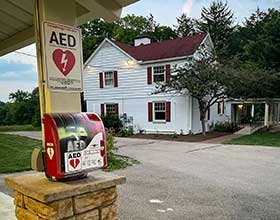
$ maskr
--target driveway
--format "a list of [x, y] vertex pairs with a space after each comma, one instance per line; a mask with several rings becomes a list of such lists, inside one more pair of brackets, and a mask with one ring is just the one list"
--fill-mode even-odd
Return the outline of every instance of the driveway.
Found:
[[[127, 176], [127, 184], [119, 187], [120, 195], [119, 201], [121, 220], [185, 220], [189, 219], [218, 220], [222, 219], [243, 220], [280, 220], [280, 148], [244, 146], [233, 146], [209, 144], [189, 143], [136, 139], [125, 139], [117, 138], [120, 153], [138, 159], [141, 164], [115, 173]], [[150, 203], [150, 200], [158, 200], [164, 203]]]
[[223, 220], [227, 219], [238, 220], [280, 220], [280, 148], [244, 146], [232, 146], [206, 143], [190, 143], [150, 140], [117, 138], [118, 153], [135, 158], [142, 163], [114, 173], [127, 176], [127, 184], [119, 186], [119, 196], [120, 220], [186, 220], [191, 219], [196, 220], [200, 219], [207, 220]]

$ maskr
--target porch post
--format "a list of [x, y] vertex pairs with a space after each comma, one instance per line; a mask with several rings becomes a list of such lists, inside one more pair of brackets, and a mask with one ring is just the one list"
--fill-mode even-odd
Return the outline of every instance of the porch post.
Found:
[[255, 109], [255, 105], [253, 104], [252, 103], [251, 114], [252, 120], [254, 117]]
[[280, 118], [280, 103], [277, 103], [277, 124], [279, 124]]
[[265, 103], [265, 111], [264, 122], [264, 126], [269, 127], [269, 104], [267, 103]]

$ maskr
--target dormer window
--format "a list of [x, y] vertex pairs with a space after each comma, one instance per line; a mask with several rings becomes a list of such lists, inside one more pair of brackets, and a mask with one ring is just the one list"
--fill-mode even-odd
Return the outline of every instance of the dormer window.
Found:
[[105, 86], [112, 87], [114, 86], [114, 75], [113, 71], [108, 71], [104, 73], [104, 78]]
[[157, 83], [160, 82], [164, 82], [165, 80], [165, 66], [157, 66], [153, 67], [153, 82]]

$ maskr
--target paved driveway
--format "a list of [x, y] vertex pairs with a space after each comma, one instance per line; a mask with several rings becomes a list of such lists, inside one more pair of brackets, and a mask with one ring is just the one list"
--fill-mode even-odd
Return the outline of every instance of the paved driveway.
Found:
[[139, 160], [141, 164], [114, 173], [127, 176], [127, 184], [119, 187], [120, 220], [185, 220], [189, 219], [218, 220], [222, 219], [241, 220], [280, 220], [280, 148], [240, 146], [230, 146], [215, 144], [189, 143], [136, 139], [125, 139], [117, 138], [117, 144], [119, 148], [119, 153]]
[[[244, 220], [280, 220], [280, 148], [234, 146], [230, 146], [210, 144], [188, 143], [148, 140], [129, 139], [117, 139], [120, 153], [138, 159], [141, 164], [116, 173], [127, 176], [127, 184], [120, 187], [120, 212], [122, 220], [185, 220], [190, 219], [217, 220], [221, 219]], [[150, 203], [149, 200], [160, 200], [164, 203]]]

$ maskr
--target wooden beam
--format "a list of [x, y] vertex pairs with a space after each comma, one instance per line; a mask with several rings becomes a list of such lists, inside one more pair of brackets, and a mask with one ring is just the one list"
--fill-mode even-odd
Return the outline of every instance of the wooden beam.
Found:
[[34, 28], [33, 26], [28, 28], [23, 31], [19, 32], [16, 34], [3, 41], [0, 42], [0, 56], [4, 55], [8, 53], [16, 50], [29, 45], [33, 43], [34, 41]]
[[[80, 24], [84, 23], [88, 21], [93, 20], [96, 18], [102, 18], [109, 22], [112, 22], [118, 19], [120, 19], [119, 18], [121, 14], [122, 8], [121, 6], [117, 7], [118, 5], [113, 3], [109, 3], [112, 1], [102, 1], [82, 0], [77, 0], [78, 3], [89, 10], [90, 12], [81, 16], [77, 19], [77, 23]], [[110, 7], [115, 8], [114, 10], [110, 10]], [[108, 9], [107, 7], [109, 7], [109, 11]]]

